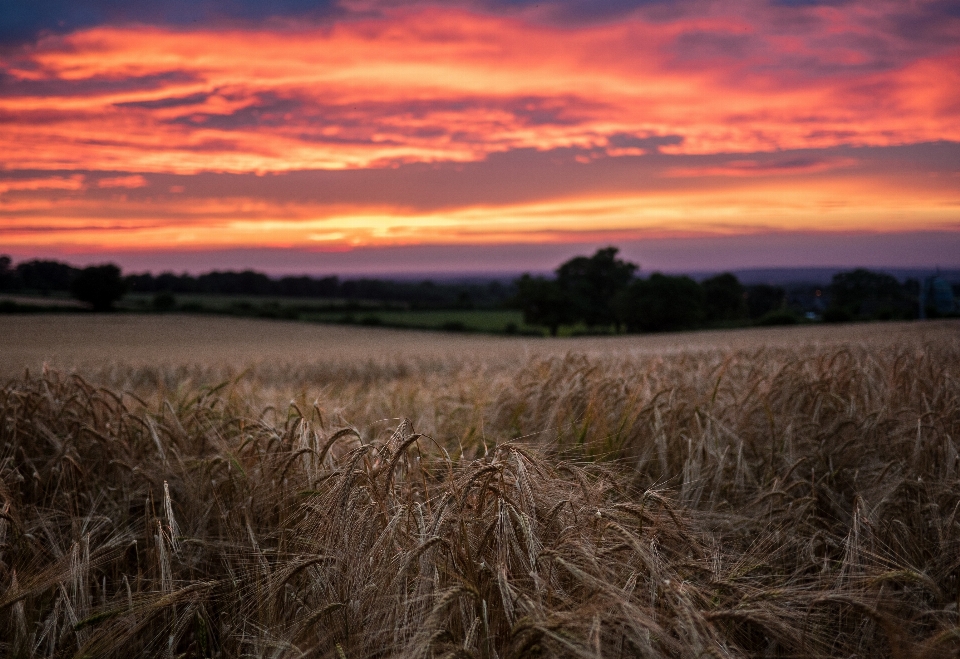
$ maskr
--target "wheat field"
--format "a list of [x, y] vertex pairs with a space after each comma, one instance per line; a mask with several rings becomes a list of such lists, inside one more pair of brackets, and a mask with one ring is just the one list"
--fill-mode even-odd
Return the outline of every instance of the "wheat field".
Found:
[[960, 652], [960, 327], [956, 322], [808, 327], [614, 338], [547, 340], [495, 338], [210, 318], [51, 316], [0, 319], [0, 655], [23, 657], [485, 657], [948, 657]]

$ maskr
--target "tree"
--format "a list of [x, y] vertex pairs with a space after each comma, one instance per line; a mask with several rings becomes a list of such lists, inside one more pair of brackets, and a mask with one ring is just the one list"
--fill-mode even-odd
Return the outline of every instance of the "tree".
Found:
[[616, 258], [618, 249], [613, 246], [598, 250], [592, 257], [576, 257], [562, 264], [557, 270], [557, 282], [570, 307], [574, 322], [581, 319], [588, 327], [619, 325], [618, 319], [613, 307], [613, 299], [630, 284], [638, 265]]
[[525, 324], [545, 326], [549, 329], [551, 336], [556, 336], [560, 325], [572, 322], [573, 315], [567, 298], [556, 280], [550, 280], [540, 277], [532, 277], [528, 274], [524, 274], [516, 283], [517, 291], [514, 302], [517, 307], [522, 310]]
[[274, 283], [266, 274], [250, 270], [245, 270], [240, 272], [228, 271], [215, 271], [203, 274], [197, 278], [199, 289], [203, 292], [208, 293], [234, 295], [268, 295], [273, 293]]
[[52, 291], [69, 291], [73, 280], [78, 274], [79, 270], [67, 264], [56, 261], [40, 260], [33, 260], [19, 263], [16, 267], [16, 273], [24, 288], [38, 291], [45, 295]]
[[14, 289], [15, 271], [11, 269], [12, 259], [6, 255], [0, 255], [0, 292]]
[[783, 288], [766, 284], [750, 285], [746, 290], [746, 301], [748, 309], [749, 317], [753, 320], [759, 319], [771, 312], [779, 310], [783, 307], [786, 293]]
[[123, 296], [126, 291], [126, 283], [121, 276], [121, 269], [112, 263], [98, 266], [93, 266], [83, 269], [74, 279], [71, 285], [71, 291], [74, 297], [81, 301], [92, 305], [94, 311], [109, 311], [113, 308], [113, 304]]
[[654, 273], [647, 280], [639, 279], [634, 281], [623, 291], [619, 294], [615, 302], [615, 307], [621, 320], [631, 332], [640, 331], [644, 332], [669, 331], [696, 327], [704, 318], [704, 297], [703, 290], [697, 282], [686, 276], [675, 277]]
[[736, 276], [730, 273], [724, 273], [705, 280], [701, 284], [704, 295], [704, 308], [707, 321], [730, 321], [742, 318], [746, 315], [747, 311], [743, 288]]
[[904, 289], [896, 279], [889, 274], [873, 272], [862, 268], [838, 273], [833, 276], [829, 290], [831, 299], [829, 312], [834, 316], [840, 317], [849, 316], [855, 318], [889, 318], [899, 315], [909, 315], [911, 305], [907, 302]]
[[637, 266], [617, 258], [618, 248], [608, 247], [597, 251], [592, 257], [578, 256], [562, 264], [556, 271], [556, 279], [551, 280], [526, 274], [516, 281], [517, 292], [513, 303], [523, 311], [525, 322], [548, 327], [552, 336], [556, 335], [560, 325], [582, 321], [590, 327], [617, 325], [619, 330], [619, 319], [613, 308], [613, 301], [630, 283]]

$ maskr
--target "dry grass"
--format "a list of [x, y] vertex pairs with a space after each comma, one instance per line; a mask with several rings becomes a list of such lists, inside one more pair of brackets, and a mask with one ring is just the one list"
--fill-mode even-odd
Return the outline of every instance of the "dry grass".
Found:
[[834, 335], [799, 332], [685, 335], [694, 348], [669, 349], [656, 342], [509, 343], [469, 351], [437, 341], [425, 352], [318, 354], [312, 362], [291, 354], [283, 361], [168, 360], [167, 365], [90, 362], [71, 376], [54, 370], [11, 379], [0, 393], [0, 654], [12, 656], [168, 656], [477, 657], [572, 656], [944, 657], [960, 652], [960, 335], [956, 324], [833, 329]]
[[63, 371], [78, 371], [98, 377], [105, 364], [170, 368], [214, 369], [219, 373], [236, 373], [251, 365], [265, 365], [281, 374], [275, 379], [285, 386], [301, 384], [298, 373], [290, 374], [288, 364], [298, 368], [304, 365], [358, 368], [373, 365], [432, 362], [446, 364], [471, 361], [498, 366], [505, 363], [513, 366], [531, 356], [562, 355], [572, 351], [587, 354], [661, 355], [716, 350], [751, 350], [759, 347], [838, 346], [867, 343], [878, 348], [939, 337], [958, 330], [955, 322], [899, 323], [771, 328], [549, 340], [402, 330], [204, 316], [118, 314], [114, 315], [77, 314], [73, 315], [0, 315], [0, 376], [19, 376], [26, 366], [36, 372], [44, 363]]

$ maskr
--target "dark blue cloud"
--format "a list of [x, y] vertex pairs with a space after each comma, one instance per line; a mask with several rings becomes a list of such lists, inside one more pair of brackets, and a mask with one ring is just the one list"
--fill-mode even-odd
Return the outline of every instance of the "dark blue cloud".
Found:
[[960, 18], [960, 0], [937, 0], [930, 4], [931, 8], [937, 10], [942, 14], [957, 18]]
[[507, 14], [538, 9], [542, 19], [551, 23], [578, 25], [615, 21], [640, 10], [647, 10], [667, 18], [677, 14], [679, 7], [695, 4], [695, 0], [606, 0], [602, 2], [587, 0], [453, 0], [446, 2], [427, 0], [417, 3], [382, 0], [372, 2], [361, 11], [342, 7], [339, 0], [101, 0], [0, 0], [0, 47], [32, 42], [43, 34], [60, 34], [94, 26], [136, 23], [155, 25], [189, 26], [194, 24], [257, 23], [276, 18], [287, 18], [315, 21], [326, 21], [352, 17], [379, 16], [381, 11], [393, 7], [413, 4], [450, 6], [458, 5], [493, 14]]
[[854, 0], [770, 0], [771, 4], [776, 6], [793, 7], [837, 6], [849, 4]]
[[[305, 108], [304, 102], [293, 98], [286, 98], [270, 92], [262, 92], [249, 97], [249, 104], [228, 114], [221, 114], [205, 112], [191, 112], [183, 116], [171, 119], [169, 123], [227, 130], [234, 130], [246, 128], [261, 128], [286, 125], [291, 122], [287, 115], [295, 114], [302, 116]], [[205, 95], [199, 94], [185, 97], [162, 99], [150, 102], [155, 107], [170, 107], [187, 106], [204, 99]], [[132, 103], [124, 105], [132, 106], [149, 107], [145, 103]], [[315, 110], [315, 106], [307, 105], [308, 109]], [[188, 102], [196, 97], [198, 101]]]
[[676, 38], [673, 47], [679, 60], [713, 60], [718, 57], [743, 59], [748, 55], [755, 42], [753, 35], [746, 35], [696, 30], [683, 33]]
[[[413, 4], [450, 6], [455, 5], [493, 14], [509, 14], [534, 11], [545, 22], [573, 26], [616, 21], [639, 12], [650, 21], [669, 20], [683, 16], [694, 17], [703, 12], [702, 0], [488, 0], [423, 0], [413, 3], [396, 0], [373, 0], [363, 10], [345, 9], [338, 0], [0, 0], [0, 47], [32, 42], [43, 34], [58, 34], [99, 25], [138, 24], [182, 26], [258, 23], [278, 18], [320, 22], [363, 16], [378, 16], [384, 9]], [[951, 22], [960, 17], [960, 0], [928, 0], [910, 4], [889, 17], [888, 32], [896, 32], [905, 37], [923, 40], [935, 35], [955, 38], [955, 32], [944, 33], [942, 21]], [[787, 11], [796, 10], [797, 17], [810, 7], [850, 5], [858, 0], [767, 0], [771, 5]], [[743, 9], [731, 3], [728, 10], [735, 15]]]
[[960, 0], [935, 0], [924, 4], [904, 6], [903, 10], [887, 17], [887, 31], [911, 42], [921, 41], [932, 42], [948, 46], [957, 46], [957, 24], [960, 17]]
[[[529, 127], [558, 126], [576, 126], [586, 121], [603, 104], [573, 96], [552, 97], [526, 96], [505, 99], [498, 96], [467, 96], [459, 98], [384, 102], [318, 103], [316, 99], [262, 92], [240, 96], [225, 91], [220, 94], [231, 101], [244, 104], [228, 113], [214, 113], [203, 110], [193, 111], [189, 106], [205, 100], [206, 94], [116, 104], [120, 107], [143, 108], [149, 109], [183, 107], [183, 114], [165, 120], [172, 124], [231, 130], [280, 126], [316, 126], [324, 124], [337, 125], [342, 132], [335, 136], [319, 136], [309, 131], [298, 137], [304, 141], [334, 143], [368, 143], [371, 132], [390, 128], [396, 118], [403, 118], [395, 128], [405, 136], [422, 137], [435, 137], [448, 134], [456, 142], [484, 141], [488, 137], [482, 133], [466, 134], [457, 131], [437, 116], [483, 110], [496, 114], [511, 114], [517, 124]], [[413, 132], [407, 127], [411, 118], [429, 123]], [[377, 141], [382, 144], [391, 143], [380, 136]]]
[[[922, 0], [918, 2], [902, 3], [902, 7], [897, 8], [885, 15], [880, 24], [880, 34], [894, 35], [915, 43], [954, 45], [957, 39], [957, 19], [960, 19], [960, 0]], [[854, 4], [857, 0], [769, 0], [771, 5], [784, 8], [802, 10], [809, 7], [830, 6], [842, 6]]]
[[147, 75], [118, 78], [96, 76], [74, 80], [54, 79], [31, 80], [18, 78], [0, 69], [0, 97], [13, 97], [20, 96], [43, 97], [57, 96], [70, 97], [132, 91], [144, 91], [163, 88], [171, 84], [187, 83], [197, 81], [196, 76], [188, 72], [174, 71]]
[[205, 92], [201, 92], [185, 96], [164, 98], [148, 101], [124, 102], [114, 104], [118, 107], [130, 107], [146, 109], [162, 109], [195, 105], [203, 102], [213, 94]]
[[670, 10], [677, 6], [691, 3], [681, 0], [606, 0], [599, 2], [595, 0], [555, 0], [548, 2], [537, 0], [479, 0], [473, 4], [485, 10], [497, 12], [536, 9], [542, 10], [545, 17], [556, 22], [570, 24], [585, 24], [615, 20], [645, 9]]
[[[732, 70], [737, 77], [745, 73], [765, 75], [779, 74], [783, 81], [853, 75], [888, 71], [901, 67], [907, 62], [930, 56], [956, 45], [960, 28], [960, 0], [921, 0], [902, 8], [898, 6], [872, 17], [858, 17], [856, 11], [846, 11], [853, 26], [838, 32], [836, 21], [813, 9], [820, 6], [845, 6], [854, 4], [855, 0], [766, 0], [774, 10], [764, 15], [765, 23], [757, 24], [760, 29], [738, 33], [731, 28], [693, 29], [679, 34], [667, 49], [673, 55], [671, 65], [683, 71], [714, 67], [718, 59], [740, 64]], [[784, 50], [771, 35], [788, 35], [802, 39], [807, 47], [799, 51]], [[858, 53], [856, 58], [840, 56], [851, 51]]]
[[336, 0], [197, 0], [0, 0], [0, 45], [13, 45], [30, 42], [46, 33], [59, 34], [99, 25], [135, 23], [173, 25], [183, 26], [223, 21], [261, 21], [277, 17], [299, 17], [320, 18], [336, 16]]
[[683, 141], [683, 137], [679, 135], [659, 135], [639, 137], [635, 135], [623, 133], [617, 133], [609, 136], [608, 141], [609, 145], [616, 148], [639, 148], [649, 152], [659, 152], [661, 147], [665, 146], [680, 145]]

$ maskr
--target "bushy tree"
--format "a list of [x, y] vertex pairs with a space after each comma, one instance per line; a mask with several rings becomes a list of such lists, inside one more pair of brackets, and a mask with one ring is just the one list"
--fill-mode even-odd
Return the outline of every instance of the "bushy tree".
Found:
[[830, 317], [873, 318], [891, 318], [909, 313], [909, 303], [906, 299], [904, 287], [891, 275], [859, 268], [851, 271], [840, 272], [833, 276], [829, 290], [830, 294]]
[[706, 321], [730, 321], [744, 318], [747, 313], [744, 288], [734, 274], [724, 273], [705, 280], [701, 284], [704, 296], [704, 307]]
[[33, 260], [19, 263], [16, 267], [16, 274], [23, 288], [39, 291], [44, 295], [52, 291], [69, 291], [72, 282], [79, 272], [79, 270], [65, 263], [47, 260]]
[[5, 291], [15, 289], [15, 271], [11, 268], [12, 260], [8, 255], [0, 255], [0, 291]]
[[782, 287], [765, 284], [759, 284], [747, 287], [746, 292], [746, 300], [749, 317], [754, 320], [758, 319], [768, 314], [782, 309], [784, 305], [786, 295], [785, 291]]
[[266, 274], [251, 270], [245, 270], [240, 272], [226, 271], [214, 271], [200, 275], [197, 279], [199, 288], [202, 292], [235, 295], [267, 295], [274, 292], [274, 283]]
[[551, 280], [526, 274], [516, 282], [517, 293], [514, 299], [515, 305], [523, 311], [525, 322], [548, 327], [552, 336], [556, 335], [560, 325], [582, 322], [591, 327], [619, 325], [619, 319], [613, 307], [613, 301], [629, 284], [637, 268], [635, 264], [617, 258], [618, 249], [613, 246], [599, 250], [592, 256], [578, 256], [563, 263], [556, 271], [556, 278]]
[[556, 280], [551, 280], [540, 277], [532, 277], [528, 274], [524, 274], [516, 283], [517, 291], [515, 300], [516, 306], [522, 310], [524, 322], [528, 324], [544, 326], [548, 328], [552, 336], [556, 336], [560, 325], [572, 322], [574, 317], [569, 301]]
[[589, 327], [607, 326], [619, 323], [613, 308], [613, 299], [630, 284], [638, 265], [617, 258], [618, 249], [613, 246], [598, 250], [592, 257], [576, 257], [562, 264], [557, 270], [557, 283], [567, 299], [575, 320], [583, 321]]
[[126, 293], [126, 283], [122, 277], [120, 268], [112, 264], [86, 267], [74, 279], [71, 285], [71, 292], [76, 299], [91, 305], [95, 311], [110, 311], [115, 303]]
[[671, 276], [655, 273], [645, 280], [641, 279], [634, 280], [618, 297], [615, 303], [615, 307], [621, 320], [631, 332], [646, 332], [667, 331], [692, 328], [702, 323], [705, 314], [703, 289], [697, 282], [687, 276]]

